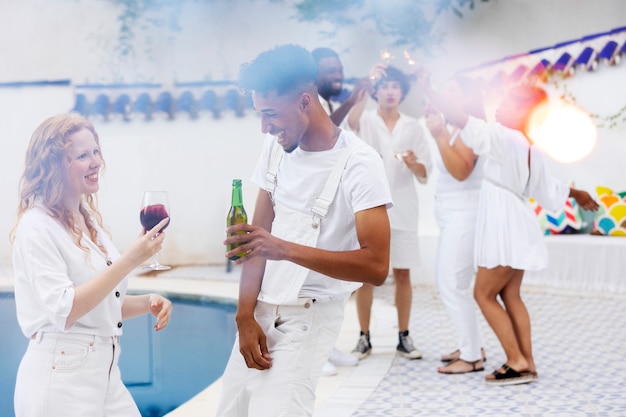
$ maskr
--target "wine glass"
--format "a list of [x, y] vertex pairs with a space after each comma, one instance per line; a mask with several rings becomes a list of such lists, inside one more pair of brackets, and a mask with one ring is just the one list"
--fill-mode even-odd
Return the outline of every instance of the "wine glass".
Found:
[[[165, 191], [145, 191], [143, 196], [140, 213], [140, 221], [145, 231], [147, 232], [156, 226], [162, 219], [169, 217], [168, 210], [169, 212], [168, 193]], [[159, 263], [158, 258], [158, 253], [154, 253], [154, 263], [151, 264], [142, 268], [144, 270], [169, 270], [171, 267]], [[159, 232], [160, 234], [169, 224], [169, 219], [168, 222]]]

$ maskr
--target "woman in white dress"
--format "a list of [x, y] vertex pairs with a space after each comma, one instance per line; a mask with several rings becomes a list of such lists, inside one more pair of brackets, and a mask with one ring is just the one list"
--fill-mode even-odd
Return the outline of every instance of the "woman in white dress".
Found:
[[[538, 378], [532, 350], [530, 317], [520, 294], [524, 270], [539, 270], [547, 267], [547, 250], [536, 217], [526, 202], [531, 196], [549, 210], [561, 209], [569, 196], [573, 198], [586, 210], [596, 210], [598, 205], [587, 192], [571, 188], [551, 176], [541, 152], [532, 146], [532, 141], [523, 132], [527, 131], [528, 116], [533, 108], [548, 98], [545, 91], [537, 87], [519, 86], [510, 89], [505, 95], [496, 112], [497, 123], [489, 123], [469, 116], [455, 103], [449, 102], [426, 86], [426, 92], [448, 121], [460, 128], [462, 140], [474, 153], [485, 157], [484, 176], [479, 202], [475, 248], [475, 261], [478, 268], [474, 291], [474, 295], [484, 316], [496, 335], [506, 354], [506, 363], [485, 378], [488, 384], [507, 385], [532, 382]], [[498, 302], [499, 295], [503, 305]]]

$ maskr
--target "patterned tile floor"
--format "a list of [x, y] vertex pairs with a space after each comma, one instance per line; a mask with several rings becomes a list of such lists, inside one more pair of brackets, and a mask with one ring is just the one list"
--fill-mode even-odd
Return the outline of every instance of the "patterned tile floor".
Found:
[[[626, 295], [567, 293], [533, 287], [523, 287], [523, 294], [531, 316], [533, 331], [534, 353], [540, 378], [538, 382], [519, 386], [495, 387], [484, 385], [485, 371], [461, 375], [441, 375], [436, 372], [440, 355], [455, 349], [455, 335], [444, 308], [432, 286], [419, 284], [415, 288], [410, 330], [415, 343], [424, 354], [424, 359], [411, 361], [395, 355], [395, 340], [383, 341], [372, 335], [373, 353], [352, 370], [357, 386], [367, 379], [366, 374], [359, 376], [360, 367], [365, 372], [367, 361], [375, 361], [385, 356], [390, 359], [382, 377], [366, 395], [350, 393], [350, 384], [346, 383], [315, 413], [316, 417], [338, 417], [341, 413], [332, 411], [332, 405], [361, 395], [360, 404], [355, 403], [351, 414], [341, 414], [355, 417], [402, 416], [480, 416], [575, 417], [579, 416], [616, 417], [626, 416]], [[493, 333], [479, 313], [487, 355], [486, 372], [491, 372], [506, 359]], [[376, 289], [375, 304], [393, 306], [393, 285], [385, 285]], [[388, 323], [396, 323], [392, 314], [391, 320], [382, 320]], [[381, 352], [376, 353], [377, 343]]]
[[[523, 295], [530, 313], [533, 327], [534, 352], [540, 377], [538, 382], [526, 385], [503, 387], [486, 386], [483, 381], [486, 372], [490, 372], [506, 359], [492, 331], [479, 313], [487, 357], [486, 371], [462, 375], [440, 375], [435, 370], [441, 364], [439, 357], [455, 348], [455, 336], [446, 312], [433, 285], [421, 283], [414, 284], [413, 303], [410, 331], [416, 345], [424, 354], [424, 359], [411, 361], [395, 355], [397, 330], [392, 283], [376, 288], [371, 329], [372, 333], [373, 353], [356, 367], [340, 368], [337, 376], [321, 377], [314, 417], [392, 417], [415, 416], [440, 417], [448, 416], [599, 417], [626, 417], [626, 294], [594, 294], [527, 286], [523, 286]], [[230, 298], [236, 297], [238, 276], [237, 272], [227, 273], [221, 267], [177, 268], [158, 277], [136, 278], [131, 284], [142, 288], [163, 291], [173, 290]], [[219, 381], [171, 415], [180, 417], [212, 416], [220, 386]], [[356, 343], [358, 332], [354, 302], [352, 298], [347, 306], [346, 318], [336, 347], [348, 353]], [[12, 286], [10, 272], [0, 270], [0, 286]]]

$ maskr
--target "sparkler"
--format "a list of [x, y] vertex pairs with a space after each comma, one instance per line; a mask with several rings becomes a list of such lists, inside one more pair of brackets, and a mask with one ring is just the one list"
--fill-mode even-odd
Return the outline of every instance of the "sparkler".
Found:
[[416, 64], [416, 63], [411, 57], [408, 51], [405, 50], [403, 53], [404, 58], [406, 59], [409, 66], [415, 66]]
[[381, 59], [386, 63], [384, 64], [389, 64], [389, 61], [394, 58], [393, 57], [389, 51], [385, 50], [381, 51]]

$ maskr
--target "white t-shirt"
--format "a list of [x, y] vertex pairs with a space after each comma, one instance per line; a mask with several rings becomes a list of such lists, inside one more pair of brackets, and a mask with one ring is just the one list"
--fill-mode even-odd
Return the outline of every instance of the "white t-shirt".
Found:
[[417, 233], [418, 219], [418, 198], [414, 175], [402, 160], [396, 158], [395, 153], [412, 150], [416, 156], [417, 162], [422, 164], [426, 167], [427, 178], [416, 178], [421, 183], [426, 183], [432, 169], [432, 161], [425, 131], [419, 120], [401, 113], [392, 132], [386, 126], [376, 109], [364, 111], [359, 121], [359, 137], [374, 148], [382, 157], [392, 195], [394, 206], [389, 212], [390, 224], [392, 229], [411, 231]]
[[[382, 205], [392, 207], [392, 200], [381, 159], [371, 147], [363, 146], [355, 151], [347, 164], [334, 200], [326, 217], [321, 223], [319, 239], [316, 247], [333, 251], [345, 251], [359, 248], [355, 225], [354, 213]], [[303, 213], [310, 214], [316, 198], [320, 195], [329, 175], [346, 146], [352, 141], [360, 139], [350, 132], [342, 131], [333, 149], [319, 152], [307, 152], [298, 147], [292, 153], [284, 153], [277, 172], [277, 185], [274, 198], [289, 208]], [[362, 284], [334, 279], [314, 271], [310, 271], [301, 290], [300, 296], [327, 299], [345, 297]], [[252, 177], [252, 181], [262, 189], [267, 189], [265, 174], [268, 170], [270, 150], [276, 139], [269, 135], [264, 144], [261, 156]]]
[[86, 334], [109, 337], [122, 334], [121, 324], [122, 320], [121, 307], [125, 296], [127, 285], [126, 278], [94, 308], [83, 316], [70, 328], [65, 331], [65, 323], [72, 307], [75, 287], [90, 280], [107, 268], [107, 260], [115, 261], [120, 255], [107, 235], [96, 225], [99, 241], [108, 250], [108, 257], [85, 235], [82, 239], [82, 244], [90, 249], [88, 253], [77, 246], [72, 235], [57, 221], [47, 214], [43, 208], [36, 207], [25, 212], [19, 223], [13, 248], [13, 263], [15, 278], [15, 298], [18, 322], [25, 336], [29, 338], [38, 332], [62, 332]]

